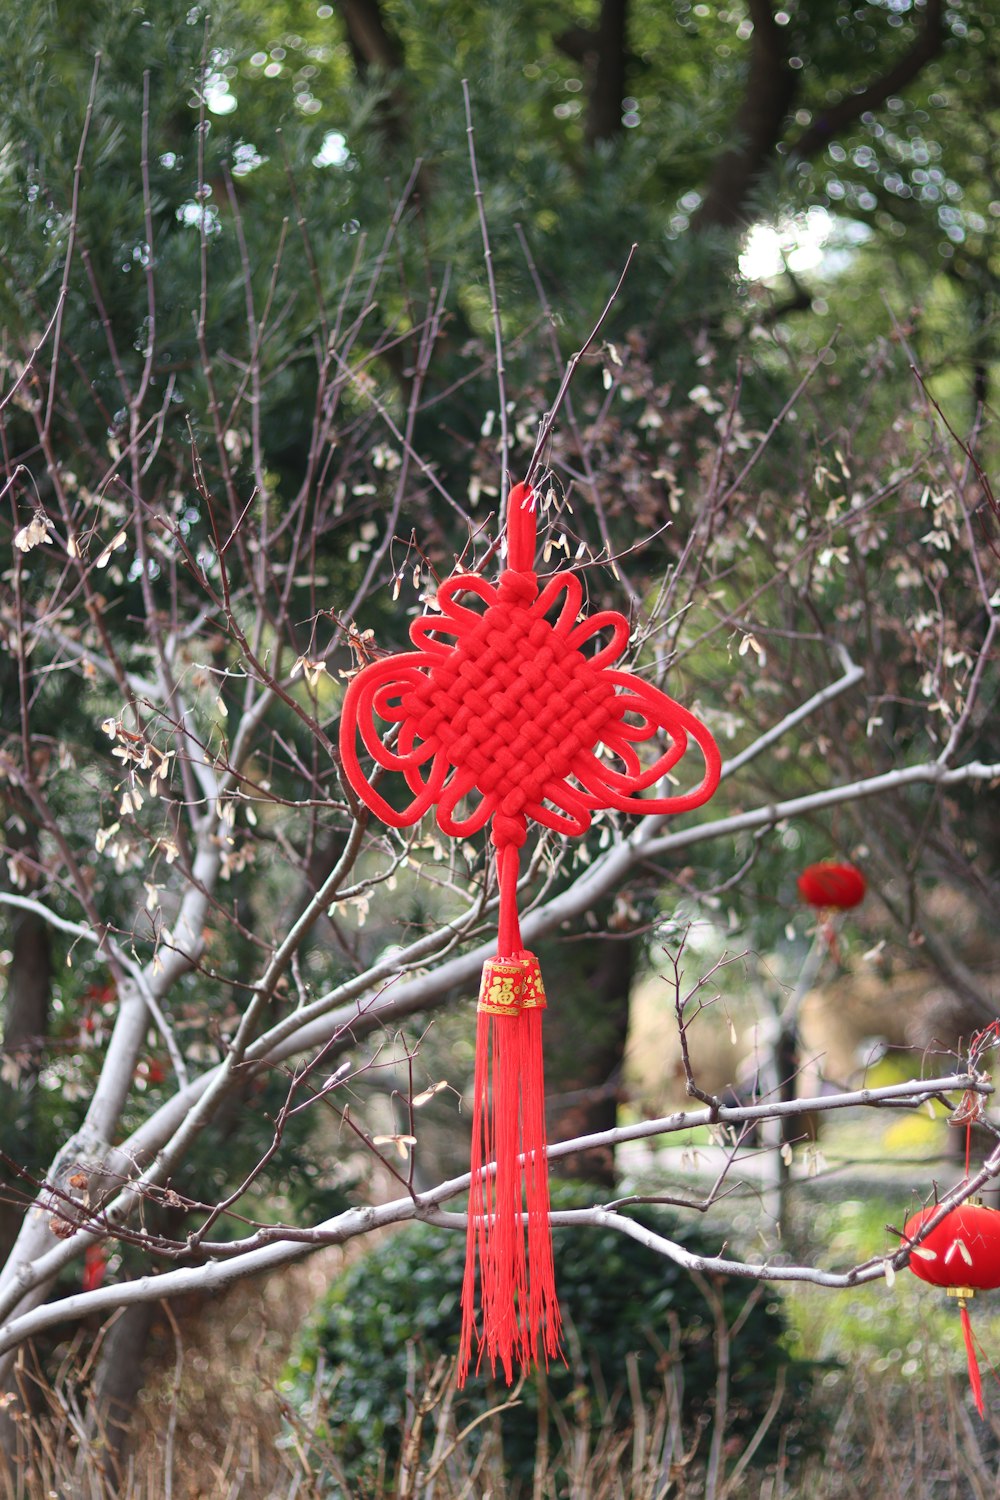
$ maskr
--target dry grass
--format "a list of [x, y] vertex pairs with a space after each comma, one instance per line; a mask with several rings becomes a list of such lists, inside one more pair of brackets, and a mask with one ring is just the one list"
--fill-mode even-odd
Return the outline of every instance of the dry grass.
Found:
[[78, 1338], [64, 1348], [56, 1375], [43, 1379], [28, 1354], [21, 1359], [18, 1380], [33, 1418], [21, 1424], [20, 1451], [13, 1466], [0, 1457], [0, 1500], [160, 1500], [255, 1500], [289, 1494], [290, 1464], [278, 1444], [283, 1432], [282, 1406], [277, 1387], [291, 1347], [312, 1307], [344, 1264], [344, 1253], [333, 1249], [268, 1280], [237, 1284], [227, 1296], [206, 1306], [195, 1302], [162, 1308], [152, 1330], [149, 1353], [126, 1453], [117, 1464], [106, 1433], [93, 1431], [93, 1415], [87, 1408], [86, 1392], [100, 1349], [81, 1368]]
[[[138, 1404], [130, 1445], [119, 1465], [87, 1410], [86, 1393], [95, 1360], [80, 1366], [78, 1343], [66, 1346], [56, 1375], [44, 1381], [25, 1360], [20, 1372], [35, 1413], [20, 1424], [21, 1450], [14, 1465], [0, 1465], [0, 1500], [312, 1500], [337, 1495], [353, 1500], [690, 1500], [971, 1500], [1000, 1497], [1000, 1419], [990, 1415], [984, 1424], [971, 1412], [964, 1383], [928, 1372], [922, 1381], [908, 1384], [859, 1366], [817, 1391], [817, 1401], [826, 1402], [830, 1431], [823, 1455], [795, 1466], [785, 1459], [782, 1438], [777, 1463], [756, 1464], [754, 1448], [714, 1439], [711, 1422], [699, 1431], [682, 1429], [679, 1388], [671, 1383], [642, 1399], [634, 1369], [629, 1372], [637, 1421], [626, 1433], [608, 1426], [595, 1435], [587, 1416], [556, 1414], [557, 1442], [537, 1456], [534, 1480], [515, 1488], [505, 1477], [499, 1421], [488, 1415], [470, 1443], [470, 1430], [456, 1431], [450, 1368], [444, 1365], [422, 1386], [411, 1371], [406, 1435], [399, 1469], [381, 1472], [374, 1455], [371, 1480], [363, 1487], [342, 1475], [326, 1434], [337, 1420], [320, 1399], [305, 1413], [289, 1413], [278, 1389], [282, 1368], [300, 1325], [342, 1260], [333, 1253], [265, 1283], [241, 1286], [207, 1311], [193, 1306], [164, 1313], [154, 1331], [153, 1368]], [[782, 1432], [782, 1400], [777, 1390], [771, 1416], [774, 1432]]]
[[[32, 1424], [33, 1458], [0, 1478], [2, 1500], [302, 1500], [337, 1495], [350, 1500], [643, 1500], [872, 1500], [993, 1500], [1000, 1492], [1000, 1422], [993, 1418], [982, 1424], [969, 1412], [963, 1393], [948, 1379], [905, 1397], [860, 1374], [838, 1392], [831, 1436], [823, 1455], [794, 1470], [781, 1460], [760, 1470], [730, 1451], [713, 1487], [706, 1479], [704, 1458], [710, 1433], [682, 1433], [677, 1396], [668, 1389], [644, 1407], [633, 1431], [601, 1433], [595, 1440], [587, 1424], [561, 1424], [561, 1453], [539, 1455], [534, 1482], [514, 1489], [505, 1480], [498, 1425], [487, 1418], [488, 1437], [476, 1454], [450, 1421], [450, 1371], [442, 1369], [412, 1407], [402, 1463], [396, 1473], [374, 1473], [365, 1486], [350, 1483], [314, 1431], [328, 1416], [321, 1406], [297, 1421], [293, 1435], [275, 1447], [279, 1426], [276, 1400], [261, 1423], [261, 1401], [230, 1398], [242, 1407], [227, 1427], [209, 1399], [203, 1407], [205, 1429], [193, 1426], [194, 1394], [182, 1391], [160, 1427], [151, 1421], [118, 1479], [109, 1473], [100, 1436], [81, 1439], [83, 1412], [67, 1399], [68, 1387], [50, 1389], [51, 1409]], [[433, 1435], [431, 1457], [416, 1465], [406, 1457], [418, 1451], [421, 1429], [430, 1425]]]

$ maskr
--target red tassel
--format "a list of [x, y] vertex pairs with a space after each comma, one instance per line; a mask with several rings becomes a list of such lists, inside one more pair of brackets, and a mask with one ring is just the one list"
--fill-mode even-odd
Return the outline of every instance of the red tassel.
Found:
[[[474, 1089], [469, 1222], [463, 1292], [458, 1384], [465, 1384], [476, 1343], [476, 1369], [484, 1351], [494, 1372], [499, 1362], [510, 1385], [515, 1362], [524, 1370], [541, 1355], [546, 1364], [561, 1355], [561, 1316], [556, 1293], [551, 1239], [541, 1017], [547, 1001], [536, 956], [523, 952], [513, 959], [491, 959], [484, 967], [480, 996]], [[476, 1311], [477, 1269], [482, 1323], [480, 1332]], [[482, 1169], [495, 1161], [493, 1174]]]
[[493, 1118], [496, 1170], [494, 1181], [496, 1210], [488, 1221], [485, 1263], [481, 1260], [484, 1337], [487, 1354], [494, 1372], [499, 1360], [509, 1386], [513, 1381], [513, 1360], [524, 1362], [521, 1321], [527, 1284], [520, 1159], [519, 1100], [520, 1049], [518, 1040], [519, 1016], [503, 1016], [494, 1023]]
[[[502, 955], [484, 964], [479, 1002], [473, 1108], [469, 1221], [463, 1287], [458, 1386], [464, 1385], [476, 1347], [476, 1369], [485, 1353], [495, 1374], [498, 1361], [511, 1385], [515, 1361], [524, 1372], [538, 1359], [540, 1346], [546, 1363], [560, 1355], [561, 1316], [556, 1295], [551, 1237], [541, 1016], [547, 1001], [536, 956], [521, 949], [517, 909], [518, 846], [512, 839], [502, 843], [494, 826], [500, 894], [499, 946]], [[476, 1307], [477, 1272], [483, 1328], [479, 1330]]]
[[985, 1417], [981, 1378], [972, 1333], [966, 1298], [960, 1296], [959, 1305], [967, 1356], [967, 1361], [970, 1384], [977, 1409], [981, 1418]]
[[525, 1192], [527, 1213], [528, 1261], [528, 1296], [526, 1342], [531, 1361], [538, 1362], [540, 1334], [546, 1367], [550, 1359], [560, 1357], [561, 1315], [556, 1293], [551, 1235], [542, 1036], [543, 1013], [547, 1003], [538, 960], [533, 953], [522, 953], [526, 966], [525, 987], [519, 1023], [522, 1047], [521, 1078]]
[[[519, 1014], [524, 985], [524, 964], [517, 959], [491, 959], [484, 965], [478, 1011], [472, 1130], [469, 1222], [462, 1296], [462, 1319], [458, 1371], [458, 1387], [465, 1383], [476, 1341], [476, 1369], [485, 1350], [494, 1372], [499, 1359], [509, 1385], [512, 1381], [514, 1359], [524, 1362], [523, 1334], [520, 1321], [526, 1300], [526, 1265], [521, 1204], [519, 1078], [521, 1058]], [[479, 1332], [476, 1310], [477, 1267], [484, 1328]], [[496, 1165], [493, 1174], [483, 1170], [493, 1161]]]

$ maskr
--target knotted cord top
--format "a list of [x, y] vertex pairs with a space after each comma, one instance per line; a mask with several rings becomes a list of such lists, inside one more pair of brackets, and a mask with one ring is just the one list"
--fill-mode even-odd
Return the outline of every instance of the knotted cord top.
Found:
[[[368, 664], [349, 684], [341, 717], [340, 745], [345, 773], [359, 797], [392, 827], [412, 826], [433, 807], [439, 828], [450, 837], [468, 837], [491, 821], [501, 893], [499, 953], [512, 954], [520, 949], [515, 898], [519, 849], [526, 840], [528, 819], [572, 837], [587, 832], [594, 811], [608, 807], [627, 813], [674, 813], [702, 805], [720, 781], [720, 756], [710, 732], [688, 710], [633, 673], [611, 669], [629, 645], [628, 623], [620, 613], [606, 610], [581, 618], [582, 587], [573, 572], [557, 572], [541, 588], [533, 566], [535, 545], [534, 494], [526, 485], [515, 485], [508, 496], [507, 563], [495, 585], [476, 574], [458, 574], [439, 587], [437, 613], [420, 616], [409, 628], [415, 650]], [[686, 753], [690, 738], [698, 745], [705, 765], [696, 789], [666, 797], [639, 796], [669, 773]], [[393, 806], [371, 785], [357, 758], [357, 733], [377, 765], [402, 775], [413, 798], [402, 807]], [[651, 765], [643, 766], [634, 747], [664, 731], [668, 744]], [[378, 722], [400, 726], [395, 749], [385, 746]], [[611, 633], [603, 646], [595, 638]]]

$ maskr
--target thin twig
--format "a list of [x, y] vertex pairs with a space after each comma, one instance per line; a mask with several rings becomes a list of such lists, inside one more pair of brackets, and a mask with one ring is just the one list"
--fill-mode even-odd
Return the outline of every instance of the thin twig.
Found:
[[48, 398], [42, 429], [48, 435], [51, 431], [58, 386], [57, 376], [61, 349], [62, 324], [69, 290], [69, 282], [79, 226], [79, 209], [84, 157], [95, 104], [102, 59], [102, 53], [96, 52], [89, 92], [74, 170], [67, 241], [62, 280], [58, 296], [52, 339], [52, 353], [50, 365]]
[[582, 347], [571, 356], [551, 408], [545, 415], [540, 426], [532, 456], [525, 477], [525, 484], [532, 486], [542, 465], [542, 455], [578, 365], [591, 346], [618, 297], [638, 248], [637, 244], [633, 243], [615, 287], [605, 306]]
[[503, 516], [509, 477], [509, 437], [503, 337], [492, 253], [481, 185], [478, 170], [474, 140], [474, 130], [468, 80], [462, 79], [462, 86], [467, 130], [468, 153], [480, 228], [489, 291], [496, 357], [496, 376], [498, 392], [500, 429], [500, 511]]

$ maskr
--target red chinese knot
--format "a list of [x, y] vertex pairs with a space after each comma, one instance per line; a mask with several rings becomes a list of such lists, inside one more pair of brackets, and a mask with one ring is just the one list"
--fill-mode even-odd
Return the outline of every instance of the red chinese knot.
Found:
[[[628, 621], [613, 610], [580, 617], [584, 591], [573, 572], [556, 573], [541, 585], [534, 570], [535, 534], [534, 494], [526, 484], [510, 491], [507, 507], [508, 561], [495, 584], [476, 574], [457, 575], [439, 587], [437, 612], [423, 615], [409, 626], [414, 650], [369, 664], [350, 682], [341, 716], [340, 749], [345, 774], [360, 799], [392, 827], [410, 827], [431, 811], [444, 834], [463, 839], [490, 825], [499, 885], [498, 954], [485, 965], [479, 1003], [473, 1107], [469, 1225], [459, 1366], [461, 1383], [474, 1356], [500, 1362], [510, 1383], [515, 1359], [523, 1367], [560, 1351], [560, 1318], [552, 1267], [541, 1038], [545, 994], [536, 957], [522, 947], [516, 897], [520, 855], [531, 821], [566, 836], [582, 836], [602, 808], [635, 815], [676, 813], [699, 806], [715, 793], [721, 761], [712, 735], [689, 710], [629, 671], [614, 668], [629, 645]], [[645, 796], [684, 759], [692, 740], [700, 752], [703, 773], [693, 789], [665, 796]], [[396, 807], [373, 783], [380, 771], [401, 774], [410, 798]], [[644, 765], [637, 748], [662, 735], [666, 742]], [[369, 779], [358, 758], [358, 737], [379, 770]], [[482, 1331], [476, 1311], [477, 1269]]]
[[[586, 833], [594, 810], [608, 808], [637, 813], [677, 812], [700, 805], [712, 794], [718, 781], [719, 755], [710, 734], [689, 711], [632, 673], [610, 669], [629, 644], [628, 623], [620, 614], [605, 611], [579, 621], [583, 590], [574, 574], [557, 574], [540, 590], [534, 573], [507, 570], [495, 586], [477, 575], [458, 575], [440, 586], [440, 613], [419, 617], [409, 628], [416, 650], [368, 665], [350, 684], [344, 706], [340, 747], [346, 773], [359, 796], [391, 826], [411, 826], [433, 807], [441, 830], [452, 837], [467, 837], [493, 819], [493, 843], [524, 843], [527, 818], [570, 836]], [[690, 793], [643, 799], [638, 795], [663, 778], [685, 754], [690, 737], [702, 748], [706, 768], [700, 785]], [[366, 779], [357, 757], [354, 724], [377, 765], [403, 774], [413, 799], [402, 809], [392, 806]], [[634, 747], [662, 730], [669, 736], [668, 746], [651, 765], [643, 767]], [[385, 747], [376, 720], [400, 726], [396, 748]], [[608, 629], [612, 639], [588, 656], [583, 649]], [[479, 612], [460, 600], [469, 594], [487, 606]], [[558, 609], [554, 623], [545, 617]]]

